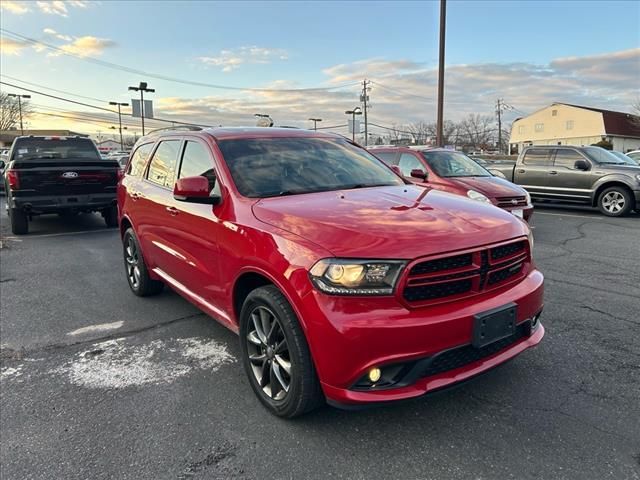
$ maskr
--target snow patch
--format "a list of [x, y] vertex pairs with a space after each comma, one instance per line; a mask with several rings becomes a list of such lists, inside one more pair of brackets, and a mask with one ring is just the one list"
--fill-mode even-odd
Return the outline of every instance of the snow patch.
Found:
[[3, 379], [16, 378], [22, 375], [22, 369], [23, 367], [24, 366], [20, 365], [16, 367], [5, 367], [0, 370], [0, 379]]
[[114, 389], [151, 384], [170, 383], [196, 370], [217, 371], [222, 365], [235, 362], [235, 358], [228, 352], [226, 346], [205, 338], [196, 338], [157, 340], [142, 345], [128, 344], [125, 337], [93, 344], [91, 348], [75, 355], [72, 360], [53, 370], [53, 373], [66, 375], [71, 383], [93, 389]]
[[110, 323], [100, 324], [83, 327], [67, 333], [68, 336], [74, 336], [92, 332], [100, 332], [115, 329], [121, 328], [124, 322], [119, 320], [118, 322], [114, 322]]

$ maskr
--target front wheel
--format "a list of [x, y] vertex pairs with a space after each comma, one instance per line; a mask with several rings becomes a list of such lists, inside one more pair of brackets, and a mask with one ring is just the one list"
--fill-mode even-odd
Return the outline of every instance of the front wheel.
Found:
[[265, 286], [252, 291], [245, 300], [240, 317], [240, 342], [244, 368], [252, 388], [262, 403], [272, 413], [281, 417], [292, 418], [312, 410], [322, 404], [324, 400], [309, 348], [296, 316], [283, 294], [274, 286]]
[[623, 187], [614, 186], [606, 189], [601, 193], [598, 199], [598, 206], [601, 212], [607, 216], [618, 217], [628, 214], [632, 208], [632, 198], [630, 193]]

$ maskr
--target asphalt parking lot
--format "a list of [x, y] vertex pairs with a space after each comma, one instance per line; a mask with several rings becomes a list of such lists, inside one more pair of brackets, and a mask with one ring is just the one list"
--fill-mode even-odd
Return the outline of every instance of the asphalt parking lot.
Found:
[[253, 394], [240, 365], [237, 337], [169, 290], [156, 298], [142, 299], [131, 294], [125, 281], [117, 230], [105, 228], [100, 215], [84, 215], [61, 223], [55, 216], [34, 221], [30, 236], [11, 238], [2, 204], [1, 217], [3, 247], [0, 251], [0, 355], [2, 371], [0, 387], [0, 475], [3, 479], [94, 478], [140, 479], [231, 478], [243, 479], [364, 478], [492, 479], [497, 478], [640, 479], [640, 215], [618, 219], [606, 218], [588, 209], [538, 208], [534, 216], [536, 261], [546, 277], [546, 296], [543, 322], [548, 333], [541, 344], [513, 361], [456, 390], [389, 407], [348, 413], [327, 407], [291, 422], [268, 415]]

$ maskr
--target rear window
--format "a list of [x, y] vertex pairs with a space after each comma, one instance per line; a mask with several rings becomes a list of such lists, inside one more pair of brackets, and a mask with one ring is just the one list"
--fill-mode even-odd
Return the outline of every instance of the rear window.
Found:
[[525, 154], [523, 158], [523, 163], [527, 165], [542, 166], [547, 166], [551, 165], [550, 154], [550, 149], [537, 149], [528, 149]]
[[28, 160], [51, 159], [77, 160], [82, 161], [93, 160], [100, 161], [101, 158], [93, 141], [87, 138], [68, 138], [62, 137], [58, 138], [53, 138], [49, 139], [43, 138], [17, 138], [13, 146], [12, 155], [11, 160]]

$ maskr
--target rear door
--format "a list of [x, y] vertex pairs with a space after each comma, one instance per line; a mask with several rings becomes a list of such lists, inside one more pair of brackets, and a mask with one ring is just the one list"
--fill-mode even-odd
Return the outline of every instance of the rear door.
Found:
[[[593, 183], [592, 162], [575, 149], [569, 148], [556, 148], [554, 154], [554, 159], [553, 168], [549, 169], [548, 174], [548, 187], [556, 198], [569, 201], [590, 202]], [[586, 171], [574, 169], [575, 161], [582, 160], [592, 167]]]
[[176, 252], [167, 233], [169, 231], [167, 224], [172, 218], [171, 213], [174, 203], [173, 194], [178, 156], [182, 142], [181, 137], [171, 137], [162, 140], [158, 143], [149, 162], [144, 180], [140, 184], [136, 208], [137, 230], [144, 254], [150, 268], [158, 267], [166, 272], [173, 265]]
[[553, 169], [552, 148], [530, 148], [525, 151], [521, 162], [516, 165], [514, 171], [514, 183], [518, 184], [530, 192], [531, 195], [538, 198], [555, 198], [554, 190], [549, 188], [549, 171]]

